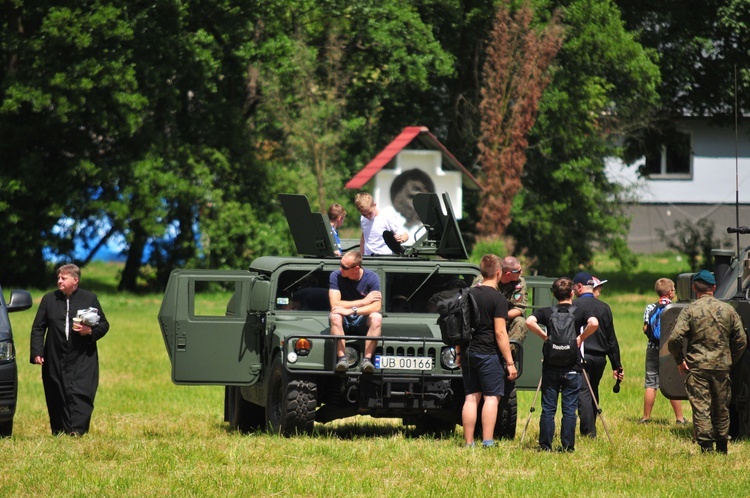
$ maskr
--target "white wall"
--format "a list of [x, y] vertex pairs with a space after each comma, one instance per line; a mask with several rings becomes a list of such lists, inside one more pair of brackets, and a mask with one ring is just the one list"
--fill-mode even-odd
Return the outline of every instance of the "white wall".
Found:
[[607, 174], [611, 181], [633, 188], [633, 192], [638, 202], [651, 203], [692, 203], [719, 204], [734, 203], [736, 198], [737, 178], [739, 178], [739, 203], [750, 203], [750, 128], [746, 126], [739, 129], [739, 161], [736, 160], [735, 133], [733, 129], [716, 127], [703, 120], [687, 120], [680, 126], [693, 132], [693, 152], [692, 179], [640, 179], [637, 174], [638, 167], [643, 161], [628, 167], [618, 160], [611, 160], [607, 166]]

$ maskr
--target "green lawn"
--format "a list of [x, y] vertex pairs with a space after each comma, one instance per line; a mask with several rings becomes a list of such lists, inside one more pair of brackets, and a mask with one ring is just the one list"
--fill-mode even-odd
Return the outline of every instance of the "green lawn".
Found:
[[[729, 456], [701, 455], [691, 440], [691, 427], [676, 427], [668, 402], [659, 396], [653, 414], [654, 424], [638, 426], [642, 408], [645, 339], [641, 330], [642, 308], [654, 299], [653, 282], [660, 276], [674, 277], [687, 268], [672, 255], [644, 258], [637, 273], [621, 275], [609, 261], [597, 259], [594, 275], [608, 280], [603, 297], [613, 307], [626, 375], [620, 394], [612, 393], [613, 380], [607, 377], [601, 385], [603, 415], [613, 441], [609, 444], [600, 421], [598, 440], [578, 440], [575, 454], [544, 454], [535, 452], [540, 406], [538, 399], [523, 446], [520, 441], [534, 392], [519, 392], [518, 437], [489, 450], [463, 448], [460, 433], [449, 439], [415, 438], [396, 421], [360, 417], [322, 426], [313, 437], [284, 438], [263, 434], [243, 435], [229, 431], [223, 420], [223, 387], [174, 386], [170, 379], [170, 366], [156, 319], [162, 296], [115, 294], [113, 282], [118, 266], [100, 264], [84, 269], [82, 286], [96, 291], [112, 325], [110, 333], [100, 342], [101, 380], [90, 434], [80, 439], [50, 436], [39, 368], [28, 363], [29, 329], [36, 309], [11, 315], [19, 359], [19, 402], [13, 438], [0, 440], [4, 458], [0, 475], [1, 496], [419, 496], [747, 496], [750, 491], [750, 479], [745, 470], [750, 464], [750, 442], [732, 443]], [[36, 305], [44, 291], [33, 291]], [[686, 417], [692, 414], [686, 401]]]

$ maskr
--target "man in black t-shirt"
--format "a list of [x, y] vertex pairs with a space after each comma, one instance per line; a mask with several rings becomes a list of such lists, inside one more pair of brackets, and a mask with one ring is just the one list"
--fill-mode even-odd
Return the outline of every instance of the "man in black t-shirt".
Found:
[[501, 259], [495, 255], [489, 254], [483, 256], [480, 265], [480, 269], [483, 279], [482, 283], [469, 291], [477, 303], [479, 312], [470, 344], [459, 352], [465, 391], [465, 400], [462, 412], [462, 419], [466, 446], [474, 446], [474, 433], [480, 400], [485, 399], [481, 415], [483, 438], [483, 446], [494, 446], [493, 436], [500, 398], [504, 395], [504, 381], [506, 373], [498, 355], [498, 349], [506, 362], [507, 378], [513, 381], [518, 375], [512, 358], [506, 326], [508, 311], [507, 299], [496, 289], [501, 271]]
[[[551, 451], [555, 428], [554, 423], [558, 394], [561, 395], [562, 420], [561, 429], [562, 451], [573, 451], [575, 444], [576, 412], [578, 404], [578, 394], [581, 387], [581, 368], [577, 362], [565, 367], [551, 366], [543, 362], [541, 390], [542, 394], [542, 413], [540, 419], [539, 445], [542, 450]], [[559, 312], [573, 312], [576, 331], [583, 329], [583, 333], [577, 336], [576, 344], [579, 349], [584, 340], [597, 330], [599, 323], [591, 312], [572, 305], [573, 293], [573, 280], [564, 277], [556, 280], [552, 286], [553, 294], [558, 301], [557, 308]], [[547, 334], [540, 326], [549, 327], [554, 310], [551, 306], [537, 310], [526, 320], [527, 328], [544, 340], [548, 340]]]

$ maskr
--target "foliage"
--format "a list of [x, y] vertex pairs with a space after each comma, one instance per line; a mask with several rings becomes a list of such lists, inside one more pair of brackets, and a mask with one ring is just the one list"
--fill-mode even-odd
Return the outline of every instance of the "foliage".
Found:
[[478, 159], [483, 169], [483, 194], [480, 208], [481, 218], [477, 227], [480, 235], [503, 234], [510, 222], [510, 213], [513, 199], [522, 186], [522, 171], [526, 161], [525, 150], [528, 144], [527, 136], [534, 123], [542, 93], [551, 78], [548, 68], [562, 45], [563, 33], [558, 13], [554, 15], [542, 31], [531, 28], [533, 12], [528, 5], [524, 5], [514, 14], [509, 13], [509, 6], [501, 4], [498, 8], [495, 22], [486, 50], [480, 111], [482, 117]]
[[738, 101], [740, 109], [748, 109], [750, 105], [750, 53], [746, 50], [750, 39], [750, 25], [747, 21], [750, 10], [749, 0], [711, 0], [690, 2], [689, 7], [680, 2], [651, 2], [644, 0], [626, 0], [617, 2], [629, 29], [638, 33], [641, 44], [659, 51], [662, 82], [659, 87], [662, 117], [686, 116], [702, 116], [725, 117], [734, 115], [734, 67], [740, 71]]
[[657, 228], [657, 233], [661, 240], [665, 242], [668, 248], [678, 251], [686, 256], [692, 273], [704, 268], [713, 271], [714, 259], [711, 253], [712, 249], [727, 247], [729, 241], [727, 237], [722, 240], [714, 238], [715, 223], [702, 217], [695, 224], [687, 220], [682, 221], [678, 220], [674, 222], [674, 230], [670, 233], [663, 229]]
[[[398, 0], [251, 0], [157, 0], [146, 4], [117, 0], [92, 0], [69, 5], [48, 0], [6, 1], [1, 8], [6, 22], [0, 30], [0, 125], [0, 230], [2, 234], [0, 278], [4, 285], [47, 282], [47, 259], [73, 259], [80, 244], [90, 253], [79, 256], [84, 264], [106, 240], [123, 241], [126, 260], [119, 287], [138, 290], [144, 274], [150, 287], [159, 288], [173, 267], [244, 268], [253, 256], [294, 250], [275, 195], [289, 191], [307, 194], [318, 208], [337, 201], [355, 212], [343, 183], [406, 125], [427, 125], [470, 171], [477, 173], [483, 67], [498, 0], [429, 0], [411, 3]], [[526, 166], [516, 174], [523, 187], [512, 200], [511, 222], [505, 234], [518, 242], [512, 251], [526, 255], [546, 274], [567, 271], [590, 261], [593, 247], [606, 248], [627, 268], [634, 260], [623, 241], [628, 225], [617, 204], [622, 193], [603, 176], [604, 158], [623, 156], [612, 137], [625, 135], [651, 121], [659, 82], [654, 52], [643, 49], [625, 28], [611, 0], [534, 0], [529, 35], [545, 30], [558, 6], [562, 9], [567, 37], [553, 65], [552, 80], [544, 92], [526, 150]], [[706, 109], [718, 109], [728, 94], [708, 79], [738, 60], [743, 88], [747, 88], [746, 55], [737, 49], [747, 38], [747, 0], [728, 0], [681, 10], [680, 6], [621, 2], [628, 24], [669, 62], [664, 80], [692, 102], [708, 87]], [[479, 217], [477, 196], [466, 194], [462, 228], [473, 232]], [[684, 73], [699, 46], [706, 48], [694, 83]], [[700, 42], [709, 33], [724, 44]], [[686, 19], [693, 12], [706, 13], [705, 19]], [[500, 199], [509, 203], [512, 190]], [[669, 26], [662, 34], [654, 27]]]
[[675, 132], [675, 118], [701, 116], [722, 124], [734, 123], [735, 103], [742, 117], [742, 110], [750, 108], [750, 53], [746, 48], [750, 42], [750, 0], [712, 0], [689, 3], [689, 7], [679, 2], [626, 1], [618, 1], [629, 29], [638, 33], [640, 42], [645, 46], [658, 51], [662, 81], [659, 87], [660, 105], [650, 120], [632, 136], [628, 143], [627, 162], [633, 162], [642, 157], [644, 148], [650, 143], [670, 143], [670, 135]]
[[506, 232], [517, 240], [516, 251], [527, 250], [541, 274], [567, 274], [589, 262], [596, 247], [607, 250], [618, 257], [624, 268], [632, 267], [635, 261], [624, 241], [629, 225], [619, 202], [622, 191], [605, 176], [605, 163], [608, 158], [622, 156], [616, 140], [642, 120], [656, 101], [657, 67], [653, 61], [653, 54], [644, 50], [624, 28], [616, 7], [610, 1], [577, 0], [570, 2], [545, 2], [550, 6], [563, 7], [566, 38], [557, 58], [553, 79], [542, 98], [538, 119], [531, 133], [522, 191], [514, 199], [512, 214], [513, 222]]

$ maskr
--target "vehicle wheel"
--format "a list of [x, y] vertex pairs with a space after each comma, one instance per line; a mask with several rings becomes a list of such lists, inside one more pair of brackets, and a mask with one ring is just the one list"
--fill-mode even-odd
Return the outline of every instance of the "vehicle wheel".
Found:
[[4, 422], [0, 422], [0, 437], [10, 437], [12, 436], [13, 426], [13, 421], [12, 419]]
[[230, 429], [239, 431], [244, 433], [251, 432], [262, 429], [266, 426], [265, 413], [264, 408], [243, 398], [239, 387], [228, 387], [226, 395], [233, 397], [229, 405], [229, 423]]
[[317, 401], [317, 387], [315, 383], [307, 380], [289, 378], [282, 365], [281, 360], [278, 356], [272, 364], [269, 381], [266, 411], [267, 426], [269, 431], [286, 436], [298, 434], [311, 434], [314, 426], [315, 412]]
[[740, 440], [750, 438], [750, 356], [746, 353], [740, 361], [739, 367], [732, 374], [732, 398], [730, 408], [730, 424], [729, 435], [734, 439]]
[[495, 428], [495, 437], [499, 439], [506, 439], [510, 440], [514, 439], [516, 433], [517, 417], [517, 399], [515, 386], [514, 385], [509, 395], [502, 398], [498, 410], [498, 416]]

